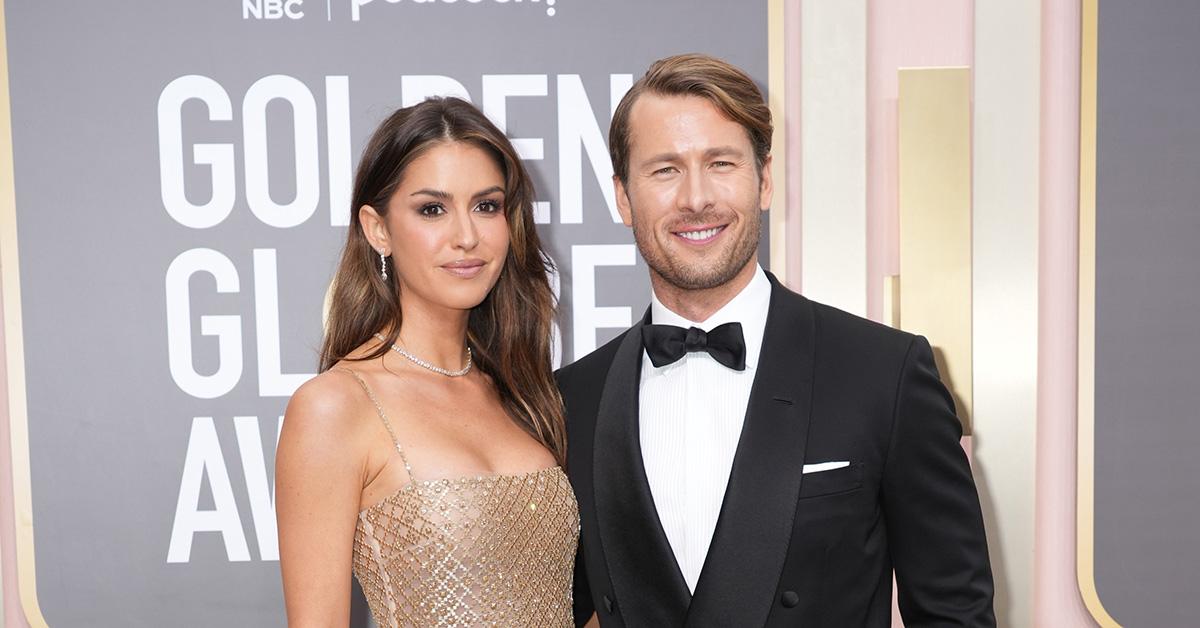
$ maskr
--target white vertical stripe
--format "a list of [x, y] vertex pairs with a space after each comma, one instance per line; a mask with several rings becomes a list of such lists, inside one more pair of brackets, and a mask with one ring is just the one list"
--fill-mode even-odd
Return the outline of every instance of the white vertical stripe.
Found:
[[866, 0], [803, 0], [801, 8], [801, 110], [802, 286], [806, 296], [861, 316], [866, 315], [866, 73], [867, 29]]
[[1018, 0], [1011, 2], [979, 2], [975, 3], [973, 306], [975, 468], [979, 482], [997, 588], [997, 614], [1012, 626], [1033, 626], [1034, 538], [1037, 368], [1038, 252], [1040, 123], [1040, 75], [1041, 9], [1039, 0]]
[[352, 170], [354, 163], [351, 146], [349, 77], [344, 75], [326, 77], [326, 88], [327, 110], [326, 119], [327, 137], [328, 191], [331, 226], [348, 226], [351, 221], [351, 214], [357, 213], [350, 206], [352, 202]]

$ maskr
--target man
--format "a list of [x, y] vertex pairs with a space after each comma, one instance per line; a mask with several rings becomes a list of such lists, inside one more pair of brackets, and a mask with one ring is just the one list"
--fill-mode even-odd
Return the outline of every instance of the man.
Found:
[[700, 54], [659, 60], [628, 92], [615, 112], [609, 138], [618, 207], [649, 267], [654, 299], [644, 319], [613, 341], [558, 372], [568, 418], [568, 468], [581, 509], [582, 537], [576, 577], [577, 619], [583, 622], [595, 610], [603, 626], [889, 626], [893, 568], [906, 626], [994, 626], [991, 577], [981, 513], [952, 401], [939, 379], [928, 341], [807, 300], [783, 287], [755, 262], [762, 214], [771, 201], [770, 113], [753, 80], [729, 64]]

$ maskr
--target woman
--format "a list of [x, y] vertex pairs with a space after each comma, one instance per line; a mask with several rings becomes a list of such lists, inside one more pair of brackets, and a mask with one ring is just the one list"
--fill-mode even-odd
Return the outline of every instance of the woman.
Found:
[[359, 224], [351, 227], [334, 282], [319, 375], [300, 388], [289, 403], [276, 457], [276, 489], [283, 585], [290, 626], [346, 626], [349, 618], [351, 572], [358, 578], [379, 626], [562, 626], [571, 624], [571, 582], [578, 532], [577, 503], [562, 468], [566, 445], [561, 405], [551, 372], [550, 339], [554, 298], [547, 279], [548, 259], [540, 248], [532, 217], [532, 185], [510, 142], [477, 109], [462, 100], [436, 98], [396, 112], [380, 125], [366, 148], [357, 172], [353, 200]]

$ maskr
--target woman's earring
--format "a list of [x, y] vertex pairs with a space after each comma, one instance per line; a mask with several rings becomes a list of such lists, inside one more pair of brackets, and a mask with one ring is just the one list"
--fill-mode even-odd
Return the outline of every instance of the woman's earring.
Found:
[[380, 271], [381, 277], [384, 282], [387, 282], [388, 278], [386, 263], [386, 259], [385, 255], [381, 252], [379, 252], [380, 266]]

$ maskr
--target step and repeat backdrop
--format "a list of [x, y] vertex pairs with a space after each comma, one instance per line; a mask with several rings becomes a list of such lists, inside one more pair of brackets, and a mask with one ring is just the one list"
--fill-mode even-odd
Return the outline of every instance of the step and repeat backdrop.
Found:
[[20, 264], [4, 268], [6, 286], [19, 284], [18, 301], [3, 305], [20, 313], [23, 375], [25, 412], [11, 415], [16, 443], [17, 507], [17, 532], [23, 607], [34, 624], [55, 626], [284, 626], [272, 489], [274, 450], [287, 398], [315, 370], [324, 296], [350, 219], [349, 193], [358, 154], [375, 125], [396, 108], [438, 93], [466, 96], [511, 136], [533, 173], [538, 190], [537, 221], [557, 267], [561, 304], [557, 349], [563, 364], [583, 355], [627, 327], [649, 302], [647, 272], [615, 210], [606, 140], [612, 108], [654, 59], [688, 50], [714, 53], [748, 70], [766, 90], [768, 71], [768, 3], [691, 0], [226, 0], [137, 3], [4, 3], [15, 168], [15, 226]]
[[[1195, 538], [1200, 521], [1200, 503], [1195, 498], [1200, 469], [1200, 329], [1196, 324], [1200, 303], [1200, 116], [1196, 61], [1200, 56], [1200, 3], [1165, 0], [1134, 4], [1117, 0], [1089, 0], [1090, 20], [1084, 20], [1084, 42], [1097, 56], [1084, 55], [1083, 111], [1094, 108], [1096, 123], [1083, 125], [1084, 193], [1081, 204], [1081, 321], [1080, 478], [1081, 486], [1079, 545], [1081, 589], [1093, 615], [1105, 626], [1195, 626], [1200, 619], [1200, 547]], [[1094, 91], [1086, 84], [1089, 74], [1096, 79]]]

